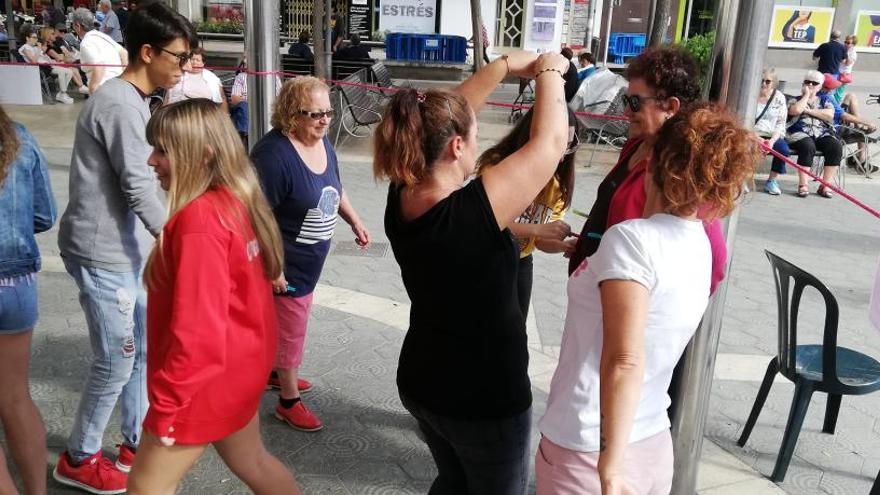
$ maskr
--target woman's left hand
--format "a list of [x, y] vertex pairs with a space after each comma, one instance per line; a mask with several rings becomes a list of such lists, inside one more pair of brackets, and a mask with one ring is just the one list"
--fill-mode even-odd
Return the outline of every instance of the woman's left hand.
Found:
[[600, 479], [602, 490], [602, 495], [635, 495], [635, 491], [633, 491], [627, 483], [622, 473], [617, 473], [605, 475], [600, 473]]
[[351, 228], [356, 237], [355, 242], [362, 249], [367, 249], [371, 242], [370, 235], [366, 227], [362, 223], [358, 222], [351, 225]]

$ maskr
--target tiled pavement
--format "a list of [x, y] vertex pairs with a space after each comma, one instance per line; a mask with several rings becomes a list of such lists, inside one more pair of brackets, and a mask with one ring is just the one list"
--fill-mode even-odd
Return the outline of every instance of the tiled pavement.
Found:
[[[304, 399], [324, 419], [327, 428], [317, 433], [295, 432], [270, 417], [275, 395], [266, 393], [261, 410], [264, 437], [270, 449], [294, 470], [306, 492], [336, 494], [425, 493], [434, 473], [428, 451], [414, 433], [414, 425], [398, 401], [394, 379], [407, 301], [392, 254], [380, 244], [367, 256], [349, 249], [350, 234], [341, 223], [336, 246], [327, 263], [311, 323], [303, 371], [317, 386]], [[840, 343], [880, 357], [880, 337], [866, 325], [865, 308], [877, 257], [877, 221], [838, 198], [827, 200], [814, 196], [801, 201], [790, 194], [775, 198], [760, 193], [749, 195], [742, 209], [720, 348], [721, 360], [730, 365], [713, 386], [706, 437], [717, 445], [706, 443], [701, 494], [767, 493], [769, 482], [754, 478], [747, 466], [767, 475], [772, 469], [791, 397], [792, 386], [777, 382], [746, 449], [737, 448], [735, 441], [749, 410], [769, 356], [775, 352], [776, 309], [769, 269], [763, 250], [768, 248], [813, 273], [830, 286], [842, 306]], [[76, 301], [75, 286], [58, 262], [55, 229], [38, 237], [47, 265], [40, 278], [41, 322], [36, 332], [32, 375], [34, 395], [47, 421], [51, 462], [64, 445], [90, 357], [84, 319]], [[835, 436], [820, 433], [825, 397], [815, 396], [783, 489], [790, 494], [865, 494], [880, 466], [880, 393], [873, 396], [844, 399]], [[565, 309], [565, 259], [538, 253], [536, 257], [530, 340], [533, 352], [536, 420], [546, 403], [546, 385], [560, 339]], [[7, 107], [7, 111], [34, 131], [50, 158], [52, 181], [61, 211], [67, 199], [67, 166], [72, 138], [72, 123], [80, 105], [39, 108]], [[385, 186], [371, 180], [368, 144], [363, 140], [346, 142], [339, 150], [345, 187], [378, 243], [387, 242], [382, 231]], [[181, 493], [247, 493], [243, 486], [210, 451], [186, 478]], [[579, 167], [574, 207], [587, 211], [605, 166]], [[481, 114], [481, 146], [504, 133], [503, 113], [489, 110]], [[808, 298], [801, 322], [806, 336], [818, 336], [818, 297]], [[848, 190], [870, 203], [880, 204], [873, 180], [850, 178]], [[119, 441], [115, 419], [104, 442], [109, 453]], [[793, 191], [792, 175], [781, 182], [784, 190]], [[69, 492], [50, 481], [51, 493]], [[571, 216], [567, 219], [578, 229], [581, 219]], [[722, 451], [727, 451], [747, 465], [739, 465]], [[508, 93], [498, 96], [503, 102], [512, 100]], [[736, 467], [718, 474], [727, 464]]]

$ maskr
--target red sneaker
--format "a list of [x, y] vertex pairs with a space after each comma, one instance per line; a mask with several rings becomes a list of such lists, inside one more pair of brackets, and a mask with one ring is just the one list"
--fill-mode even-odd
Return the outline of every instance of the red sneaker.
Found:
[[[270, 375], [267, 384], [267, 389], [275, 389], [280, 390], [281, 388], [280, 382], [277, 373], [273, 371]], [[305, 379], [299, 378], [297, 382], [297, 386], [300, 393], [305, 393], [311, 391], [313, 387], [312, 383]]]
[[284, 408], [279, 404], [276, 406], [275, 413], [276, 418], [286, 423], [293, 428], [303, 431], [310, 432], [317, 431], [323, 428], [321, 421], [304, 405], [302, 401], [298, 401], [294, 406], [288, 409]]
[[137, 450], [125, 444], [117, 445], [119, 451], [115, 465], [118, 470], [124, 473], [129, 473]]
[[110, 460], [106, 458], [99, 452], [86, 459], [77, 466], [73, 464], [67, 453], [63, 452], [59, 457], [57, 464], [53, 472], [54, 479], [62, 484], [74, 487], [95, 495], [105, 495], [120, 494], [126, 492], [127, 474], [118, 470]]

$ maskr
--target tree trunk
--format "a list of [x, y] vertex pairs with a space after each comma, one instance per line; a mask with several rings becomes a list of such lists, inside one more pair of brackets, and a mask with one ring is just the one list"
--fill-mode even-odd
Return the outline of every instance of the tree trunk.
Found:
[[659, 46], [664, 43], [668, 29], [670, 18], [671, 0], [655, 0], [656, 2], [654, 11], [650, 17], [652, 22], [648, 29], [650, 29], [647, 46]]
[[313, 8], [312, 38], [314, 45], [314, 58], [315, 76], [322, 79], [329, 79], [329, 72], [326, 65], [325, 52], [330, 47], [325, 47], [324, 16], [325, 1], [321, 0], [314, 0]]
[[474, 46], [473, 50], [474, 58], [474, 73], [481, 68], [483, 64], [484, 49], [483, 45], [482, 32], [481, 3], [480, 0], [470, 0], [472, 23]]

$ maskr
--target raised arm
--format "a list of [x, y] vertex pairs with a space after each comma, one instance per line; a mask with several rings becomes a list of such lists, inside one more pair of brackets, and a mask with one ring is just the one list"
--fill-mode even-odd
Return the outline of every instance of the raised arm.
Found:
[[475, 113], [479, 113], [487, 98], [509, 73], [524, 78], [532, 79], [535, 75], [535, 62], [538, 57], [536, 53], [524, 51], [509, 52], [506, 57], [499, 58], [482, 68], [458, 86], [455, 91], [464, 96]]
[[[529, 140], [523, 147], [483, 173], [482, 180], [499, 227], [503, 229], [511, 225], [533, 200], [551, 177], [565, 149], [568, 125], [568, 110], [564, 97], [564, 81], [562, 75], [567, 70], [570, 62], [559, 54], [542, 54], [535, 63], [536, 91], [533, 120]], [[477, 79], [479, 73], [468, 81], [489, 86], [490, 81]], [[483, 93], [487, 94], [492, 89], [476, 87], [471, 94]], [[511, 69], [519, 66], [511, 64]], [[493, 71], [501, 70], [496, 67]]]

